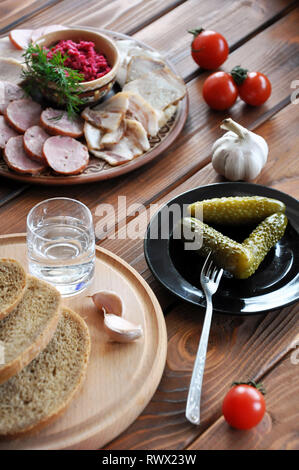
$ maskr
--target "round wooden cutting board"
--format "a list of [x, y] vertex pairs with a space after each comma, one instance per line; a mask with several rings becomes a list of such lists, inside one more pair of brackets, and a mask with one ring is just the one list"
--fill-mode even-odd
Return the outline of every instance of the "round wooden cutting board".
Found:
[[[63, 415], [50, 425], [35, 435], [11, 440], [0, 440], [0, 449], [99, 449], [126, 429], [139, 415], [151, 399], [161, 378], [165, 364], [167, 348], [167, 336], [164, 318], [159, 303], [150, 288], [140, 275], [126, 263], [110, 252], [101, 248], [97, 248], [95, 277], [92, 285], [81, 294], [64, 300], [64, 304], [70, 307], [82, 316], [88, 324], [92, 343], [90, 360], [86, 379], [82, 387]], [[89, 296], [100, 290], [111, 290], [116, 292], [122, 297], [125, 307], [125, 317], [132, 322], [143, 325], [144, 337], [133, 343], [122, 344], [109, 342], [103, 331], [103, 320]], [[15, 258], [27, 268], [26, 247], [26, 234], [0, 236], [0, 257], [8, 257]]]

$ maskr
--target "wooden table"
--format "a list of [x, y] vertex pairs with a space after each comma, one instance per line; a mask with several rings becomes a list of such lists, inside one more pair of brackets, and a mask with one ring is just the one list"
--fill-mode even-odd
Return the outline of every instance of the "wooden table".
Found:
[[[266, 138], [271, 148], [268, 163], [256, 182], [273, 187], [299, 198], [298, 131], [298, 116], [299, 106], [291, 103], [292, 81], [299, 79], [298, 2], [287, 0], [212, 0], [206, 1], [190, 0], [40, 0], [3, 0], [0, 6], [0, 33], [4, 34], [14, 27], [36, 27], [43, 24], [56, 23], [102, 27], [128, 34], [156, 48], [169, 58], [186, 81], [190, 100], [190, 112], [185, 128], [174, 145], [157, 160], [132, 173], [117, 179], [88, 185], [51, 188], [24, 185], [0, 178], [0, 201], [1, 233], [24, 232], [27, 212], [35, 203], [47, 198], [66, 195], [83, 201], [93, 212], [100, 203], [116, 204], [118, 195], [126, 195], [128, 204], [137, 203], [142, 207], [141, 223], [146, 227], [146, 213], [151, 203], [162, 204], [174, 196], [196, 186], [221, 181], [210, 164], [212, 142], [222, 134], [219, 128], [220, 121], [228, 115]], [[203, 311], [179, 301], [163, 289], [153, 278], [144, 260], [142, 240], [98, 240], [98, 244], [120, 256], [138, 270], [152, 287], [164, 309], [169, 338], [167, 364], [157, 392], [140, 417], [120, 436], [108, 445], [105, 449], [299, 449], [298, 423], [299, 419], [298, 393], [299, 381], [298, 367], [290, 362], [295, 342], [299, 337], [299, 314], [298, 304], [264, 315], [242, 317], [215, 315], [212, 324], [203, 388], [201, 425], [196, 427], [187, 422], [184, 415], [188, 387], [203, 320]], [[250, 109], [239, 101], [228, 113], [213, 112], [204, 104], [201, 94], [202, 83], [209, 73], [199, 71], [190, 56], [190, 36], [186, 30], [201, 25], [225, 34], [232, 52], [224, 66], [226, 71], [239, 64], [253, 70], [260, 70], [270, 77], [273, 88], [272, 96], [264, 106]], [[221, 407], [222, 400], [232, 381], [247, 378], [263, 381], [267, 389], [267, 415], [253, 431], [241, 432], [230, 429], [222, 418]], [[117, 215], [120, 221], [119, 230], [136, 221], [137, 212], [128, 218], [121, 211]]]

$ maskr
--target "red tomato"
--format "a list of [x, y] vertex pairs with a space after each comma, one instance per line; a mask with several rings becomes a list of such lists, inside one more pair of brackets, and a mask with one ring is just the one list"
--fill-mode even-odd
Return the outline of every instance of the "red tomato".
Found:
[[229, 47], [227, 42], [225, 38], [220, 34], [214, 31], [200, 29], [189, 30], [195, 37], [191, 45], [191, 54], [195, 62], [201, 67], [205, 69], [215, 69], [219, 67], [226, 59], [228, 55], [229, 51]]
[[238, 90], [236, 85], [231, 75], [228, 73], [221, 71], [214, 73], [207, 78], [204, 83], [202, 93], [203, 93], [203, 97], [208, 105], [213, 109], [218, 110], [225, 110], [231, 107], [235, 102], [237, 98], [238, 94]]
[[249, 429], [257, 425], [262, 419], [266, 409], [264, 396], [258, 389], [251, 385], [245, 384], [240, 384], [232, 387], [226, 395], [223, 402], [222, 408], [222, 412], [227, 422], [233, 427], [239, 429]]
[[238, 86], [239, 94], [240, 98], [249, 105], [256, 106], [262, 105], [270, 97], [272, 88], [270, 82], [268, 78], [263, 74], [259, 72], [249, 72], [246, 77], [242, 84]]

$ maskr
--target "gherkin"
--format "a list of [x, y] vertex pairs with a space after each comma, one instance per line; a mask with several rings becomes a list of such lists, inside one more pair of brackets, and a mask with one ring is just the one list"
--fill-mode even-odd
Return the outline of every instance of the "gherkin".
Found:
[[210, 251], [213, 259], [218, 266], [232, 273], [236, 278], [245, 279], [252, 275], [256, 270], [268, 252], [277, 242], [283, 236], [287, 223], [287, 218], [284, 213], [280, 212], [271, 215], [261, 222], [257, 227], [243, 243], [239, 243], [224, 235], [215, 229], [197, 219], [190, 217], [186, 217], [182, 220], [183, 238], [185, 233], [196, 232], [202, 236], [202, 247], [196, 250], [199, 255], [206, 257]]
[[285, 204], [278, 200], [270, 198], [258, 196], [239, 196], [235, 197], [230, 197], [214, 198], [196, 202], [188, 206], [188, 210], [191, 216], [196, 217], [196, 213], [203, 217], [205, 223], [212, 223], [226, 225], [238, 225], [255, 224], [259, 223], [271, 214], [278, 212], [285, 213]]

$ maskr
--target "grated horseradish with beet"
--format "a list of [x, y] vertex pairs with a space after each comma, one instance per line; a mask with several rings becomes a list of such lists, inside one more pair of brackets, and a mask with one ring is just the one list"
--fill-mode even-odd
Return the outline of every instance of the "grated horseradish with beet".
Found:
[[111, 70], [106, 58], [102, 53], [98, 53], [95, 49], [95, 44], [90, 41], [81, 41], [77, 43], [71, 40], [60, 40], [56, 45], [51, 48], [46, 57], [51, 58], [54, 54], [60, 51], [63, 56], [67, 55], [64, 65], [77, 71], [83, 74], [85, 81], [91, 81], [101, 77], [106, 74]]

